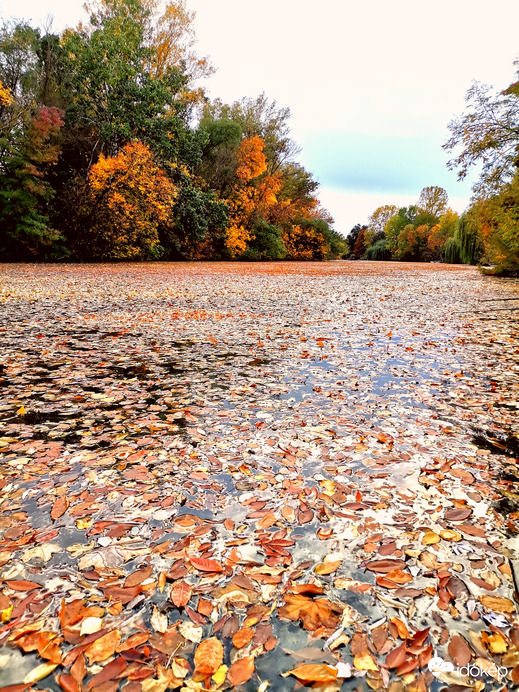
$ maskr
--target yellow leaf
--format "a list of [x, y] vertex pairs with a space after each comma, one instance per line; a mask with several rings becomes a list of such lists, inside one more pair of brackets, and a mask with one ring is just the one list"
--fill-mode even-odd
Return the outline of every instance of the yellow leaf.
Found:
[[14, 604], [12, 604], [0, 612], [0, 621], [4, 623], [8, 622], [10, 619], [14, 606]]
[[57, 666], [57, 664], [49, 663], [43, 663], [35, 668], [23, 678], [23, 684], [29, 685], [41, 680], [49, 675]]
[[338, 560], [336, 561], [324, 562], [317, 565], [315, 569], [315, 573], [319, 575], [327, 575], [335, 572], [342, 563], [342, 560]]
[[422, 544], [426, 545], [430, 545], [438, 543], [441, 540], [439, 535], [436, 533], [432, 531], [427, 531], [424, 535], [422, 539]]
[[81, 530], [90, 528], [92, 526], [93, 522], [92, 517], [88, 517], [84, 519], [77, 519], [76, 524], [77, 528]]
[[459, 541], [462, 539], [462, 535], [459, 533], [455, 531], [451, 530], [444, 530], [440, 532], [441, 537], [445, 540], [450, 541]]
[[222, 664], [218, 669], [212, 676], [212, 679], [217, 686], [219, 686], [223, 684], [225, 680], [228, 669], [228, 665]]
[[367, 670], [378, 671], [378, 667], [375, 661], [369, 652], [365, 651], [355, 656], [353, 662], [354, 665], [357, 670]]
[[26, 410], [24, 406], [23, 405], [15, 412], [19, 415], [24, 415], [26, 412]]

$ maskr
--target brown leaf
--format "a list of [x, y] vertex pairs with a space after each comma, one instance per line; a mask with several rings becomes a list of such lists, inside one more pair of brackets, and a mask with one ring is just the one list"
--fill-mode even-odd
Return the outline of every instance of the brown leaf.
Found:
[[192, 590], [190, 585], [184, 581], [180, 581], [175, 584], [171, 591], [171, 595], [170, 596], [172, 601], [177, 608], [185, 607], [189, 601], [192, 594]]
[[205, 677], [213, 675], [222, 664], [224, 651], [221, 642], [215, 637], [211, 637], [201, 642], [197, 647], [194, 657], [195, 668], [198, 673]]
[[369, 562], [364, 566], [369, 570], [374, 572], [383, 573], [387, 573], [393, 570], [400, 569], [405, 566], [405, 562], [401, 560], [393, 559], [383, 559]]
[[51, 519], [55, 520], [63, 515], [67, 510], [69, 506], [69, 499], [65, 496], [61, 496], [54, 502], [51, 511]]
[[454, 634], [449, 643], [448, 650], [449, 655], [453, 661], [458, 666], [465, 666], [471, 660], [472, 652], [469, 646], [463, 637], [458, 634]]
[[457, 509], [450, 509], [444, 512], [444, 517], [446, 521], [462, 521], [468, 518], [472, 514], [472, 510], [469, 508], [461, 508]]
[[98, 673], [90, 679], [87, 685], [87, 689], [97, 688], [100, 685], [119, 676], [123, 673], [127, 666], [126, 660], [121, 655], [108, 664]]
[[234, 686], [247, 682], [253, 674], [255, 669], [254, 657], [245, 657], [235, 661], [230, 667], [227, 673], [228, 678], [230, 683]]
[[495, 611], [501, 613], [515, 613], [515, 607], [514, 603], [510, 600], [506, 598], [496, 597], [497, 596], [484, 595], [479, 599], [484, 606], [490, 610]]

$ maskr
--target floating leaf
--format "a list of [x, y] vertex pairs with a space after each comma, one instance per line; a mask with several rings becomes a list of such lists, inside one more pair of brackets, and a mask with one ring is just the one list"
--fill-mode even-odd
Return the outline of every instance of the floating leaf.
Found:
[[245, 683], [251, 678], [255, 669], [254, 657], [245, 657], [235, 661], [230, 667], [227, 673], [228, 678], [230, 683], [235, 686]]
[[304, 683], [310, 682], [327, 683], [334, 682], [337, 678], [337, 669], [325, 664], [304, 664], [282, 674], [285, 676], [292, 675]]
[[207, 677], [211, 676], [217, 672], [223, 662], [223, 647], [220, 641], [215, 636], [202, 641], [197, 647], [194, 657], [195, 670], [200, 674]]
[[121, 636], [119, 630], [115, 629], [97, 639], [85, 649], [85, 654], [90, 664], [103, 661], [105, 660], [114, 654], [120, 642]]
[[189, 601], [192, 594], [192, 590], [190, 585], [184, 581], [180, 581], [175, 584], [171, 591], [170, 597], [172, 601], [177, 608], [185, 607]]

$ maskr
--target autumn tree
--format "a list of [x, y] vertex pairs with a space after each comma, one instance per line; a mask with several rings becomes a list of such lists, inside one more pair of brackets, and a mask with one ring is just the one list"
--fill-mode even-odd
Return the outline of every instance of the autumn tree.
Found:
[[204, 105], [203, 118], [217, 120], [223, 119], [232, 121], [238, 124], [245, 138], [260, 137], [264, 143], [264, 151], [267, 161], [267, 167], [270, 174], [279, 170], [285, 164], [293, 163], [295, 157], [299, 152], [299, 148], [289, 135], [290, 131], [288, 123], [290, 112], [290, 108], [279, 108], [275, 101], [270, 102], [264, 93], [255, 98], [244, 98], [229, 105], [217, 99]]
[[372, 242], [376, 242], [384, 237], [384, 231], [388, 220], [396, 214], [398, 213], [398, 207], [394, 205], [384, 205], [379, 207], [372, 213], [368, 219], [367, 230], [367, 238]]
[[[497, 92], [489, 86], [476, 82], [471, 86], [466, 95], [467, 108], [464, 114], [452, 120], [449, 126], [451, 134], [443, 149], [456, 154], [448, 163], [448, 167], [458, 171], [458, 178], [464, 179], [472, 167], [478, 164], [482, 166], [480, 179], [476, 186], [476, 191], [495, 193], [503, 184], [511, 181], [519, 163], [519, 83], [517, 81], [503, 91]], [[515, 76], [519, 77], [519, 69]], [[519, 67], [519, 61], [514, 64]]]
[[283, 242], [287, 252], [288, 257], [293, 260], [322, 260], [326, 258], [328, 250], [327, 238], [328, 226], [325, 221], [318, 219], [301, 219], [301, 222], [290, 227], [283, 233]]
[[366, 237], [367, 230], [364, 228], [362, 228], [359, 233], [355, 242], [353, 250], [353, 258], [358, 259], [362, 258], [367, 248], [367, 244]]
[[203, 101], [203, 91], [199, 88], [195, 88], [195, 83], [198, 79], [210, 76], [215, 71], [208, 58], [198, 56], [195, 49], [196, 39], [193, 24], [196, 14], [186, 8], [185, 0], [179, 0], [168, 2], [163, 12], [159, 0], [145, 0], [145, 6], [149, 12], [145, 30], [146, 43], [153, 49], [150, 64], [150, 73], [153, 78], [158, 79], [164, 77], [171, 68], [180, 70], [187, 76], [186, 87], [182, 97], [192, 101]]
[[160, 255], [159, 225], [171, 223], [177, 190], [161, 168], [156, 164], [148, 147], [139, 142], [126, 144], [115, 157], [106, 157], [102, 154], [90, 170], [82, 204], [75, 220], [81, 230], [77, 240], [75, 250], [79, 257], [87, 259], [114, 260], [150, 259]]
[[26, 128], [21, 130], [17, 134], [4, 149], [1, 165], [0, 186], [0, 254], [10, 259], [27, 260], [41, 256], [49, 258], [66, 254], [63, 248], [64, 238], [49, 225], [49, 205], [54, 193], [47, 179], [49, 169], [56, 164], [59, 151], [56, 138], [63, 124], [62, 112], [55, 108], [41, 107], [30, 120]]
[[436, 186], [430, 186], [422, 189], [418, 198], [417, 206], [434, 217], [439, 217], [446, 211], [448, 204], [448, 194], [443, 188]]
[[269, 210], [277, 203], [277, 195], [282, 186], [280, 175], [266, 175], [267, 163], [263, 141], [258, 135], [243, 140], [239, 146], [236, 173], [236, 183], [229, 198], [230, 217], [227, 232], [226, 247], [231, 257], [243, 254], [247, 248], [254, 224], [259, 219], [268, 220]]

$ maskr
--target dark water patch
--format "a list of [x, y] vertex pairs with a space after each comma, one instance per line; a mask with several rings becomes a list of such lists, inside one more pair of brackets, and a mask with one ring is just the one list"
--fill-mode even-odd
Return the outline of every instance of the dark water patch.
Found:
[[69, 411], [65, 410], [58, 411], [30, 411], [19, 415], [19, 421], [28, 425], [36, 425], [51, 422], [49, 423], [64, 421], [64, 420], [77, 418], [82, 415], [82, 411], [75, 410]]
[[250, 366], [257, 367], [270, 364], [270, 359], [262, 358], [256, 358], [254, 359], [247, 364]]
[[514, 435], [510, 433], [495, 433], [477, 429], [472, 437], [472, 442], [480, 448], [485, 449], [494, 454], [504, 455], [514, 458], [519, 458], [519, 439]]
[[150, 376], [150, 370], [142, 363], [138, 363], [134, 365], [124, 366], [110, 366], [109, 370], [114, 373], [115, 379], [131, 379], [136, 378], [139, 380], [145, 379]]
[[[177, 361], [170, 361], [159, 364], [168, 374], [176, 376], [179, 375], [185, 375], [188, 373], [189, 369], [183, 366]], [[193, 370], [193, 368], [190, 369]]]

